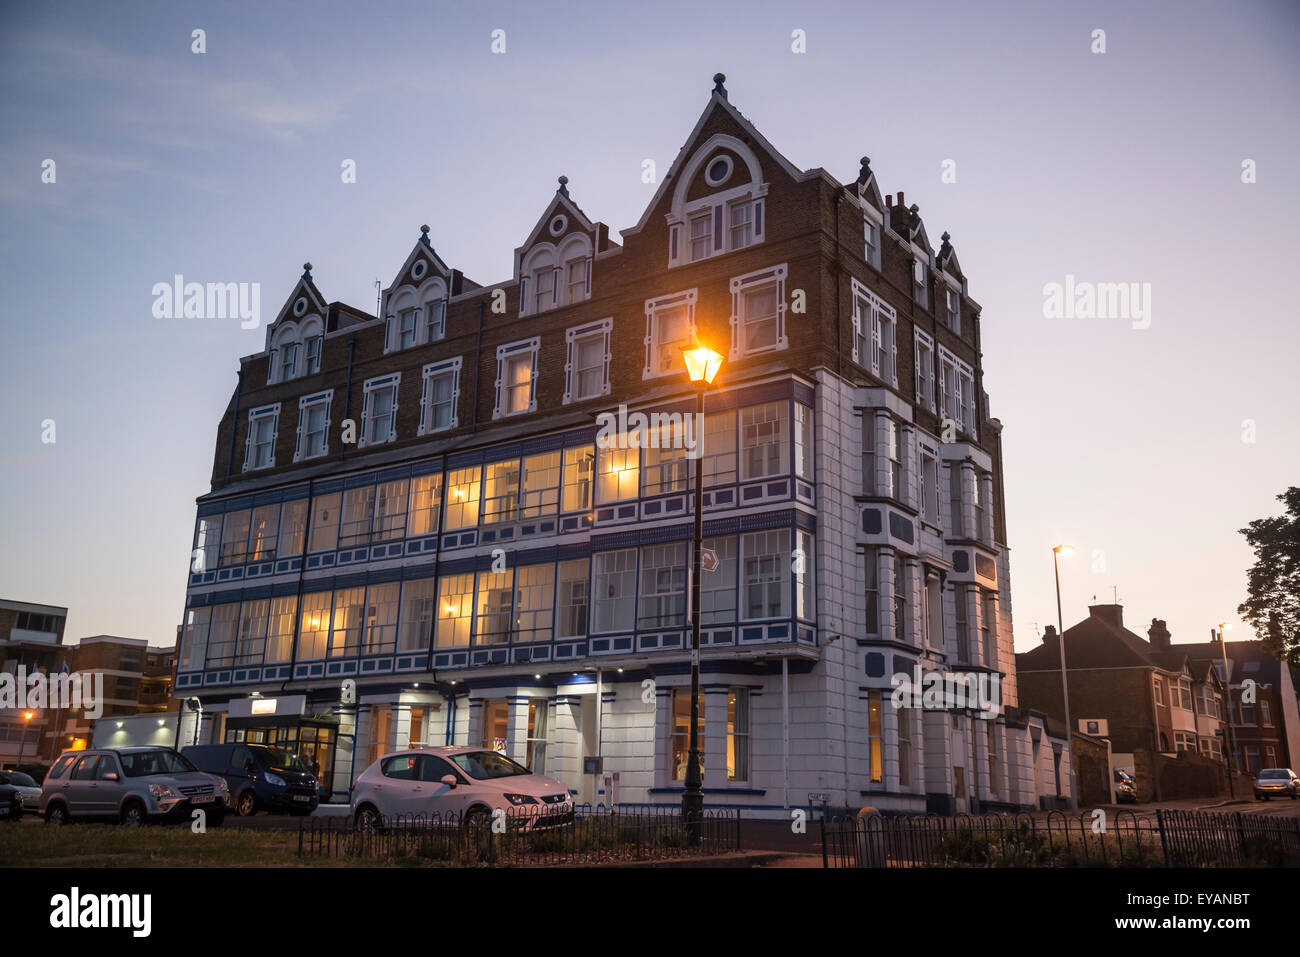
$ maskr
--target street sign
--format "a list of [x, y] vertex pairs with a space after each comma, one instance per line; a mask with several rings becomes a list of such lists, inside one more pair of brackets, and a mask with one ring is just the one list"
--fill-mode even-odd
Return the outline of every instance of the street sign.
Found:
[[712, 572], [718, 568], [719, 564], [719, 560], [717, 554], [714, 550], [707, 548], [702, 548], [701, 555], [701, 565], [704, 571], [708, 572]]

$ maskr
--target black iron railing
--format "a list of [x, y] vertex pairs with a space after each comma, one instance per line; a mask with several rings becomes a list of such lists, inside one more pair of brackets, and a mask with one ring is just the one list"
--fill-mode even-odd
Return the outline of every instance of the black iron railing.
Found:
[[1253, 865], [1300, 866], [1300, 820], [1251, 814], [1158, 810], [1153, 818], [1123, 810], [1099, 815], [1092, 811], [1073, 816], [1064, 813], [886, 817], [878, 814], [821, 821], [824, 866], [830, 867], [1061, 867], [1084, 866], [1167, 867], [1228, 867]]
[[732, 809], [705, 810], [701, 815], [699, 844], [692, 845], [679, 807], [620, 809], [580, 806], [570, 814], [556, 815], [543, 808], [516, 808], [491, 814], [459, 813], [382, 817], [373, 826], [359, 827], [352, 818], [300, 818], [298, 856], [344, 858], [382, 862], [406, 861], [453, 866], [512, 866], [613, 863], [624, 861], [649, 861], [717, 854], [740, 850], [740, 812]]

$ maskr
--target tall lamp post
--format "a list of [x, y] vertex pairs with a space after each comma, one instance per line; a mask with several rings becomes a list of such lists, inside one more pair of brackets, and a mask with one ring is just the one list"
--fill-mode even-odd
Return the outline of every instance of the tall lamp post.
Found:
[[1058, 639], [1066, 728], [1066, 743], [1070, 753], [1070, 808], [1072, 812], [1078, 812], [1077, 779], [1072, 742], [1072, 727], [1069, 698], [1060, 585], [1059, 568], [1059, 558], [1061, 554], [1069, 555], [1073, 550], [1072, 546], [1058, 545], [1053, 547], [1056, 594], [1058, 609]]
[[[25, 749], [25, 740], [28, 726], [34, 717], [34, 712], [29, 710], [23, 713], [23, 719], [24, 723], [21, 727], [20, 738], [20, 744], [15, 769], [20, 769]], [[38, 742], [38, 758], [39, 756], [39, 740]]]
[[1225, 631], [1232, 627], [1226, 622], [1220, 622], [1218, 626], [1218, 638], [1220, 642], [1223, 661], [1223, 677], [1225, 704], [1225, 711], [1224, 718], [1226, 729], [1227, 758], [1229, 799], [1235, 798], [1235, 783], [1232, 757], [1233, 749], [1232, 726], [1232, 703], [1226, 646]]
[[[696, 451], [694, 477], [694, 522], [691, 597], [691, 626], [692, 630], [689, 750], [682, 802], [682, 814], [686, 826], [688, 843], [694, 846], [700, 843], [703, 804], [701, 767], [698, 734], [698, 701], [700, 690], [700, 663], [703, 524], [703, 450], [701, 446]], [[706, 389], [713, 382], [724, 356], [698, 343], [691, 348], [683, 347], [682, 351], [688, 375], [696, 390], [695, 442], [702, 443], [704, 400]]]

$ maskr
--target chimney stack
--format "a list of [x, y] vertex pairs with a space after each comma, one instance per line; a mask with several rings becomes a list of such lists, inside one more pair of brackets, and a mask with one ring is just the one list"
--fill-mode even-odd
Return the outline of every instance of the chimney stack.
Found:
[[904, 192], [900, 190], [897, 194], [897, 203], [899, 207], [906, 208], [904, 197]]
[[1166, 621], [1154, 618], [1148, 631], [1148, 636], [1152, 647], [1161, 650], [1170, 650], [1170, 645], [1171, 635], [1166, 625]]
[[1098, 604], [1089, 606], [1090, 615], [1117, 629], [1123, 629], [1122, 612], [1122, 606], [1118, 604]]
[[1042, 638], [1042, 642], [1046, 644], [1053, 641], [1057, 638], [1056, 626], [1048, 624], [1045, 628]]

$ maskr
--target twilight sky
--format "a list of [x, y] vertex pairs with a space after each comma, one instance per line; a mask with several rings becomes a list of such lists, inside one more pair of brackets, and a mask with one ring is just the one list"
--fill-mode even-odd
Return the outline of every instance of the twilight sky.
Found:
[[[0, 276], [0, 597], [69, 606], [68, 641], [103, 632], [170, 643], [182, 613], [195, 497], [207, 490], [217, 423], [233, 390], [238, 357], [261, 350], [265, 333], [229, 320], [154, 319], [151, 288], [178, 273], [195, 282], [260, 282], [264, 323], [274, 317], [308, 259], [324, 296], [374, 311], [376, 277], [388, 286], [426, 221], [439, 254], [479, 283], [498, 282], [564, 172], [576, 203], [616, 232], [636, 222], [656, 187], [640, 181], [644, 158], [666, 172], [723, 71], [732, 102], [796, 165], [850, 180], [867, 154], [883, 189], [918, 203], [933, 242], [948, 229], [983, 315], [986, 390], [1003, 425], [1016, 647], [1023, 651], [1056, 616], [1050, 546], [1063, 540], [1078, 547], [1061, 571], [1067, 625], [1117, 588], [1134, 631], [1165, 617], [1176, 641], [1201, 641], [1225, 617], [1249, 638], [1236, 616], [1251, 555], [1237, 529], [1282, 507], [1273, 497], [1299, 480], [1297, 251], [1300, 6], [1292, 2], [996, 3], [386, 3], [374, 6], [318, 0], [310, 4], [59, 3], [0, 6]], [[1150, 283], [1151, 320], [1044, 318], [1044, 285], [1077, 281]], [[206, 30], [206, 54], [191, 53], [192, 30]], [[56, 183], [41, 183], [44, 159], [56, 160]], [[357, 183], [340, 181], [345, 159], [356, 160]], [[493, 30], [505, 30], [506, 53], [491, 53]], [[1257, 182], [1242, 183], [1244, 160], [1255, 160]], [[1105, 30], [1105, 54], [1091, 53], [1095, 29]], [[55, 443], [42, 443], [44, 419], [55, 420]], [[806, 35], [806, 53], [791, 52], [794, 30]], [[955, 162], [956, 182], [941, 181], [946, 159]]]

